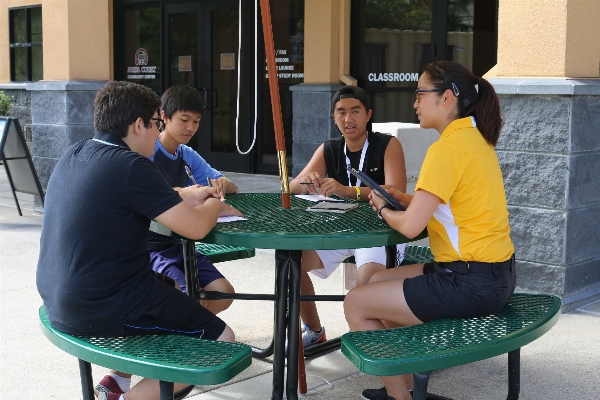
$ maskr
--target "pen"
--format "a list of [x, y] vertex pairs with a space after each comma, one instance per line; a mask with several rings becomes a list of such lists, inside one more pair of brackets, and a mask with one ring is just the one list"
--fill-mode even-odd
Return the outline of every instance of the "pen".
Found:
[[314, 182], [300, 182], [301, 185], [314, 185]]
[[185, 169], [186, 173], [193, 183], [195, 185], [197, 184], [196, 180], [195, 180], [193, 175], [190, 170], [188, 166], [186, 164]]

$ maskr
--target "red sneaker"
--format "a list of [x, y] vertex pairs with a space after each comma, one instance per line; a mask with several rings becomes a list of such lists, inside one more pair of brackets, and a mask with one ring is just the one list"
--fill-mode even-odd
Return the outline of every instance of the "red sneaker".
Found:
[[99, 392], [99, 395], [98, 400], [120, 400], [122, 395], [123, 394], [119, 394], [110, 392]]
[[[96, 396], [101, 400], [118, 400], [121, 394], [124, 394], [117, 382], [109, 375], [105, 375], [102, 379], [96, 387], [95, 386]], [[102, 394], [107, 394], [103, 398]], [[114, 394], [116, 397], [110, 396]]]

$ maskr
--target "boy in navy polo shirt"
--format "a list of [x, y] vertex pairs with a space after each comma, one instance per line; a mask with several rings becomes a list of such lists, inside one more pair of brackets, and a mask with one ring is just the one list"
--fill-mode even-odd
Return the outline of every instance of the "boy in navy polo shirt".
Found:
[[[154, 154], [151, 158], [173, 187], [181, 187], [192, 186], [198, 183], [202, 185], [210, 185], [217, 189], [222, 198], [227, 193], [234, 193], [238, 191], [237, 186], [212, 167], [194, 150], [186, 145], [196, 133], [205, 110], [204, 102], [197, 90], [187, 85], [178, 85], [167, 89], [161, 97], [162, 107], [160, 115], [165, 125], [156, 142]], [[182, 241], [150, 231], [148, 238], [148, 248], [150, 255], [150, 263], [154, 271], [165, 275], [176, 281], [185, 293], [186, 289]], [[218, 291], [224, 293], [233, 293], [234, 289], [228, 280], [220, 273], [206, 256], [196, 252], [199, 287], [209, 291]], [[232, 303], [231, 299], [214, 301], [203, 301], [202, 305], [215, 314], [227, 309]]]
[[[147, 247], [147, 233], [152, 219], [185, 236], [202, 238], [212, 229], [220, 215], [240, 215], [239, 211], [220, 201], [218, 190], [211, 187], [188, 187], [175, 190], [151, 160], [162, 121], [159, 117], [160, 98], [149, 88], [132, 83], [110, 81], [100, 90], [95, 99], [94, 125], [96, 132], [94, 138], [77, 143], [67, 149], [56, 165], [47, 186], [36, 283], [51, 323], [55, 328], [73, 335], [105, 337], [177, 333], [216, 340], [235, 341], [234, 333], [224, 322], [194, 300], [163, 280], [150, 268]], [[129, 399], [160, 399], [158, 381], [145, 378], [129, 390], [130, 375], [115, 371], [98, 385], [100, 400], [124, 400], [124, 391]], [[175, 390], [181, 390], [185, 385], [175, 384]]]

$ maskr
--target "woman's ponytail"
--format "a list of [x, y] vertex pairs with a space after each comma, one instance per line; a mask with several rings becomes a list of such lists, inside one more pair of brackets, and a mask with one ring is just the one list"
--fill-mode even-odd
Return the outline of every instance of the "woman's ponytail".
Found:
[[452, 61], [438, 61], [425, 66], [423, 73], [427, 73], [430, 82], [436, 89], [445, 90], [450, 89], [455, 95], [458, 101], [458, 118], [473, 116], [477, 122], [477, 127], [487, 142], [495, 147], [499, 138], [502, 122], [498, 97], [492, 85], [486, 80], [475, 75], [459, 63]]

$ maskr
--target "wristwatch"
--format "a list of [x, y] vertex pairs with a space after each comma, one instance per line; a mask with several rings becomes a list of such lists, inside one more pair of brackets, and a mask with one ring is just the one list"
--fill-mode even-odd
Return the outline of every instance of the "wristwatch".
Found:
[[377, 210], [377, 214], [380, 219], [383, 219], [382, 214], [381, 214], [383, 209], [386, 208], [391, 209], [391, 208], [387, 203], [383, 205]]

